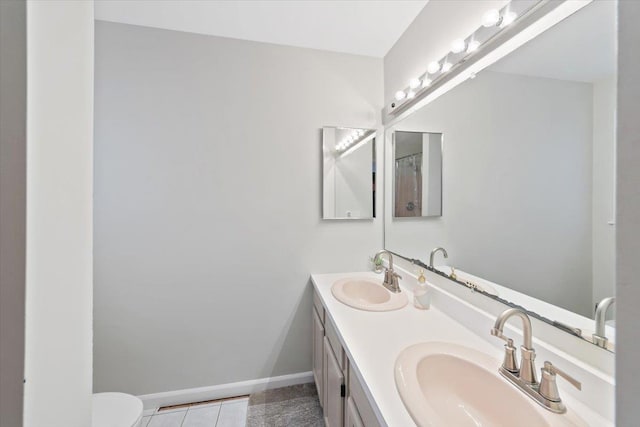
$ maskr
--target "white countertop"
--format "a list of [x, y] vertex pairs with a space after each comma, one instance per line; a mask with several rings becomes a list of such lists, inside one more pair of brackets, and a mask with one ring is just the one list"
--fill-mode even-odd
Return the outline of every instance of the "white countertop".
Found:
[[[480, 336], [433, 305], [429, 310], [419, 310], [412, 305], [413, 295], [407, 288], [410, 281], [402, 280], [400, 284], [404, 292], [408, 292], [409, 304], [400, 310], [385, 312], [370, 312], [355, 309], [343, 304], [334, 298], [331, 292], [331, 287], [336, 280], [348, 277], [363, 277], [382, 282], [383, 276], [370, 272], [357, 272], [338, 274], [315, 274], [311, 276], [314, 287], [327, 311], [327, 315], [335, 325], [342, 345], [348, 356], [382, 424], [391, 427], [402, 427], [415, 426], [397, 391], [394, 378], [394, 366], [397, 357], [402, 350], [413, 344], [428, 341], [440, 341], [458, 344], [473, 348], [493, 356], [496, 361], [496, 371], [500, 366], [503, 354], [502, 341], [490, 336], [488, 324], [485, 338]], [[574, 410], [592, 426], [612, 426], [613, 424], [589, 409], [588, 406], [568, 396], [562, 396], [570, 411]]]

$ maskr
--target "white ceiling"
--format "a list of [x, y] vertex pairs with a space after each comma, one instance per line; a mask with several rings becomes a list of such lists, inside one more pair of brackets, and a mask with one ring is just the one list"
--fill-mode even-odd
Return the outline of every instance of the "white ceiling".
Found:
[[616, 71], [616, 1], [594, 1], [574, 14], [491, 66], [488, 70], [516, 74], [584, 82], [593, 82], [614, 75]]
[[250, 0], [239, 1], [219, 0], [95, 0], [95, 18], [101, 20], [263, 42], [378, 57], [385, 55], [429, 0], [313, 0], [281, 1], [267, 0], [260, 1]]

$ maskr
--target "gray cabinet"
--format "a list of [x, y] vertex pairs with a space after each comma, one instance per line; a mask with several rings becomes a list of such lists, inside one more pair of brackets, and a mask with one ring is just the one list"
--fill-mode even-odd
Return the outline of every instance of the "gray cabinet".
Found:
[[365, 427], [360, 416], [357, 408], [351, 396], [347, 400], [347, 404], [345, 418], [345, 427]]
[[324, 329], [323, 324], [315, 308], [314, 307], [312, 317], [312, 344], [313, 348], [312, 353], [312, 369], [321, 407], [324, 407], [324, 386], [323, 388], [324, 380]]
[[312, 368], [326, 427], [379, 427], [380, 425], [362, 387], [351, 366], [345, 351], [343, 350], [337, 329], [333, 323], [329, 314], [325, 309], [318, 295], [314, 291], [312, 315]]
[[324, 387], [324, 413], [325, 425], [328, 427], [342, 427], [344, 416], [344, 399], [345, 391], [344, 376], [340, 365], [331, 347], [329, 340], [325, 336], [324, 343], [325, 366]]

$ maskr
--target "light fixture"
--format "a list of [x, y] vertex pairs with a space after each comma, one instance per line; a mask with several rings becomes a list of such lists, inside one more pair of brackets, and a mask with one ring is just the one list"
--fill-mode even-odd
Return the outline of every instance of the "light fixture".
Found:
[[494, 26], [498, 24], [500, 20], [500, 14], [498, 10], [496, 9], [489, 9], [483, 16], [482, 25], [485, 27], [490, 27]]
[[508, 11], [503, 15], [500, 27], [505, 27], [509, 25], [515, 21], [517, 17], [516, 13], [512, 11]]
[[395, 99], [398, 101], [400, 101], [404, 99], [406, 95], [404, 91], [397, 91], [395, 94]]
[[479, 48], [480, 44], [480, 42], [476, 40], [471, 40], [468, 45], [467, 48], [467, 52], [470, 53], [475, 51]]
[[438, 72], [438, 70], [439, 72], [441, 67], [439, 62], [435, 61], [429, 63], [427, 68], [427, 72], [430, 74], [434, 74]]
[[422, 83], [422, 87], [424, 88], [430, 86], [432, 82], [432, 80], [426, 77], [425, 77]]
[[415, 97], [416, 93], [412, 90], [408, 92], [407, 97], [409, 99], [413, 99]]
[[451, 52], [454, 53], [459, 53], [465, 50], [466, 46], [466, 43], [464, 39], [457, 39], [452, 42], [451, 47]]
[[409, 81], [409, 86], [411, 89], [415, 89], [421, 86], [421, 80], [418, 78], [414, 78]]
[[452, 64], [450, 62], [446, 61], [445, 61], [442, 66], [442, 73], [447, 72], [452, 68]]

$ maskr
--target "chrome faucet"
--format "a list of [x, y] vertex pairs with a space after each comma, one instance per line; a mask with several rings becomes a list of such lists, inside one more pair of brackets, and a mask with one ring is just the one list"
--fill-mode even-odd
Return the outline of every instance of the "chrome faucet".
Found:
[[444, 258], [448, 258], [448, 254], [446, 250], [444, 248], [440, 247], [437, 247], [433, 249], [430, 254], [430, 258], [429, 267], [434, 268], [434, 257], [437, 252], [442, 252], [444, 257]]
[[491, 332], [492, 335], [507, 341], [506, 349], [509, 354], [513, 353], [515, 349], [512, 345], [513, 341], [503, 335], [503, 329], [506, 322], [511, 316], [518, 316], [522, 320], [523, 326], [523, 344], [521, 347], [522, 365], [520, 369], [515, 371], [509, 371], [517, 374], [521, 380], [528, 384], [537, 384], [535, 368], [535, 351], [532, 346], [532, 328], [530, 319], [524, 311], [514, 308], [506, 310], [499, 315]]
[[592, 335], [593, 343], [600, 347], [605, 348], [607, 347], [608, 339], [605, 330], [606, 314], [609, 308], [615, 301], [615, 297], [609, 297], [605, 298], [598, 303], [595, 314], [595, 333]]
[[388, 255], [389, 267], [385, 269], [385, 275], [383, 283], [383, 286], [393, 293], [397, 293], [401, 292], [398, 281], [399, 277], [401, 279], [403, 278], [393, 270], [393, 259], [392, 255], [389, 251], [385, 250], [380, 250], [375, 254], [374, 259], [375, 260], [385, 254]]
[[[506, 341], [504, 361], [499, 371], [504, 377], [539, 404], [549, 410], [556, 413], [566, 413], [566, 408], [559, 395], [556, 383], [556, 375], [560, 375], [581, 391], [581, 383], [576, 380], [547, 361], [541, 371], [541, 383], [537, 382], [535, 370], [535, 351], [532, 346], [532, 328], [530, 318], [523, 310], [515, 308], [509, 308], [499, 315], [490, 334]], [[522, 366], [518, 368], [515, 353], [516, 349], [513, 345], [513, 340], [504, 335], [503, 330], [508, 319], [517, 315], [523, 322], [523, 345], [521, 346]]]

